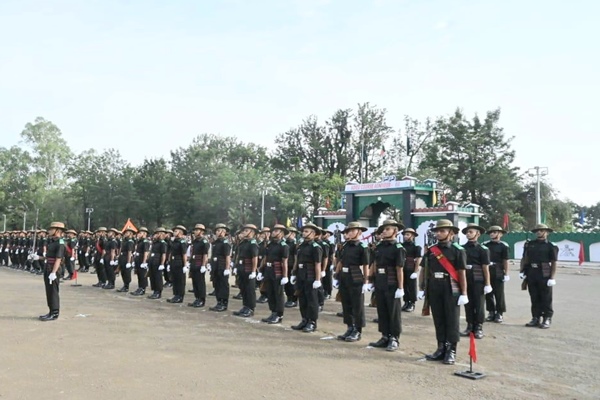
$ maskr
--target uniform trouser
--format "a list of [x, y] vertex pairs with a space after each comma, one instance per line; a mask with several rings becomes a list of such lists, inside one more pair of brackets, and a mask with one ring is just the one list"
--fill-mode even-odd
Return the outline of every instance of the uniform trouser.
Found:
[[32, 264], [32, 267], [37, 271], [41, 271], [41, 265], [39, 260], [34, 260]]
[[71, 260], [71, 256], [67, 255], [66, 254], [64, 261], [65, 259], [65, 268], [69, 275], [70, 276], [72, 276], [74, 271], [74, 261]]
[[97, 255], [98, 259], [95, 259], [94, 264], [95, 262], [95, 266], [97, 277], [98, 277], [98, 281], [103, 283], [107, 281], [106, 268], [106, 267], [110, 267], [108, 266], [103, 265], [105, 264], [100, 263], [101, 255]]
[[185, 283], [186, 277], [183, 271], [183, 259], [179, 260], [175, 260], [171, 262], [170, 270], [171, 280], [173, 284], [173, 295], [184, 298], [185, 292]]
[[284, 310], [284, 287], [280, 284], [281, 278], [270, 277], [264, 279], [264, 287], [266, 295], [268, 299], [268, 303], [270, 311], [277, 314], [279, 317], [283, 316]]
[[326, 271], [325, 277], [322, 278], [322, 285], [325, 295], [331, 296], [333, 288], [333, 283], [332, 274], [333, 274], [329, 266], [328, 266], [325, 271]]
[[155, 292], [161, 293], [163, 289], [163, 271], [159, 270], [159, 260], [151, 260], [149, 264], [149, 273], [151, 289]]
[[105, 255], [104, 260], [104, 265], [107, 279], [108, 283], [114, 285], [115, 283], [115, 267], [111, 265], [110, 264], [110, 257]]
[[389, 286], [381, 289], [375, 289], [377, 301], [378, 329], [382, 336], [392, 336], [398, 338], [402, 330], [401, 327], [401, 299], [395, 299], [395, 293], [397, 288], [393, 286]]
[[528, 289], [531, 301], [531, 309], [532, 317], [537, 318], [543, 317], [546, 318], [552, 318], [553, 314], [552, 299], [553, 301], [552, 291], [552, 287], [547, 286], [548, 278], [541, 278], [531, 281], [528, 276]]
[[78, 260], [80, 268], [81, 269], [86, 269], [90, 266], [89, 265], [85, 256], [84, 253], [78, 255]]
[[129, 287], [130, 284], [132, 279], [131, 277], [131, 273], [132, 269], [130, 268], [126, 268], [126, 264], [127, 264], [126, 260], [120, 260], [119, 263], [121, 274], [122, 280], [123, 278], [123, 283], [125, 287]]
[[170, 271], [167, 270], [167, 264], [165, 264], [165, 269], [161, 272], [163, 272], [164, 280], [164, 282], [168, 283], [172, 283], [172, 277]]
[[489, 313], [502, 315], [506, 310], [504, 288], [504, 281], [501, 279], [494, 279], [493, 276], [491, 280], [491, 284], [493, 291], [490, 293], [486, 294], [486, 308]]
[[316, 322], [318, 318], [318, 311], [319, 307], [318, 302], [318, 290], [313, 288], [313, 284], [314, 280], [298, 280], [296, 283], [296, 287], [298, 291], [298, 299], [300, 311], [303, 320]]
[[403, 298], [404, 302], [409, 302], [415, 304], [417, 300], [417, 279], [410, 279], [410, 275], [415, 271], [412, 269], [408, 269], [404, 268], [403, 271], [404, 280], [403, 283], [403, 287], [405, 294]]
[[195, 298], [204, 302], [206, 298], [206, 290], [205, 273], [200, 272], [202, 266], [190, 266], [190, 276], [192, 280], [192, 285], [194, 293]]
[[20, 266], [24, 266], [26, 264], [27, 256], [26, 251], [25, 253], [22, 249], [21, 252], [19, 255], [19, 262]]
[[354, 282], [350, 273], [342, 273], [339, 289], [340, 290], [344, 323], [348, 326], [354, 326], [360, 333], [365, 325], [364, 310], [364, 295], [362, 292], [362, 283], [354, 283]]
[[468, 280], [467, 285], [467, 294], [469, 301], [465, 306], [465, 315], [467, 323], [474, 325], [478, 324], [483, 325], [485, 316], [484, 313], [484, 306], [485, 298], [483, 290], [484, 286], [484, 282], [477, 282], [472, 280]]
[[325, 296], [325, 292], [323, 286], [322, 286], [317, 289], [318, 303], [320, 307], [324, 306]]
[[6, 253], [3, 248], [0, 248], [0, 265], [6, 265], [8, 264], [7, 261]]
[[148, 279], [146, 275], [148, 269], [144, 269], [140, 267], [141, 263], [136, 261], [135, 272], [137, 276], [138, 288], [144, 289], [145, 290], [147, 288], [148, 284]]
[[50, 266], [45, 266], [44, 275], [43, 274], [44, 279], [45, 289], [48, 308], [51, 313], [58, 313], [60, 308], [59, 293], [59, 280], [55, 279], [51, 284], [48, 278], [52, 270]]
[[448, 276], [443, 279], [430, 278], [428, 282], [427, 295], [435, 327], [437, 342], [441, 342], [458, 343], [460, 338], [459, 329], [460, 307], [457, 305], [458, 297], [453, 295]]
[[[286, 296], [288, 301], [296, 302], [297, 300], [297, 295], [296, 297], [295, 292], [294, 285], [290, 282], [288, 281], [284, 288]], [[288, 268], [288, 279], [291, 280], [292, 270], [292, 268]]]
[[242, 294], [242, 298], [243, 306], [252, 310], [255, 310], [256, 306], [256, 279], [250, 279], [249, 276], [252, 272], [247, 272], [240, 268], [239, 267], [238, 271], [240, 290]]
[[217, 301], [227, 305], [230, 292], [229, 275], [225, 276], [223, 273], [225, 269], [215, 268], [213, 278], [213, 283], [215, 290], [215, 296]]

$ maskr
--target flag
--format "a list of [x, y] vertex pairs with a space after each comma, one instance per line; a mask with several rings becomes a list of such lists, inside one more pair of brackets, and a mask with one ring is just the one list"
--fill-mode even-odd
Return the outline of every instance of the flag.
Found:
[[585, 260], [585, 254], [584, 245], [583, 241], [580, 241], [579, 259], [579, 265], [582, 265]]
[[446, 195], [444, 191], [442, 194], [442, 196], [441, 200], [443, 205], [445, 205], [447, 201], [446, 199]]
[[411, 146], [410, 139], [407, 135], [407, 139], [406, 146], [407, 156], [410, 156], [411, 150]]
[[131, 228], [136, 232], [138, 231], [134, 224], [132, 222], [130, 218], [128, 218], [127, 222], [126, 222], [121, 231], [122, 232], [126, 231], [124, 230], [130, 228]]
[[541, 214], [541, 222], [542, 224], [546, 224], [547, 222], [546, 213], [544, 210]]
[[579, 223], [583, 226], [585, 223], [585, 210], [582, 208], [580, 211], [579, 219]]
[[437, 197], [436, 190], [433, 190], [432, 197], [432, 206], [436, 206], [437, 202]]
[[287, 217], [286, 223], [286, 227], [289, 227], [287, 228], [291, 227], [291, 221], [289, 217]]
[[325, 202], [325, 206], [328, 210], [331, 206], [330, 199], [331, 198], [327, 197]]
[[509, 217], [508, 213], [505, 213], [503, 217], [503, 229], [507, 231], [508, 231], [509, 223]]
[[470, 332], [470, 342], [469, 353], [468, 353], [472, 360], [472, 361], [476, 363], [477, 361], [477, 354], [475, 340], [474, 333], [472, 332]]
[[303, 216], [299, 216], [297, 219], [297, 227], [300, 231], [301, 230], [303, 226], [302, 217]]

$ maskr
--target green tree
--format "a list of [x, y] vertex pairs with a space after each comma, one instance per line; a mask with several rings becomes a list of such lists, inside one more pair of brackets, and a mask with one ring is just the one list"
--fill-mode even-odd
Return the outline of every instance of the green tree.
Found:
[[[545, 181], [540, 181], [540, 193], [542, 217], [542, 222], [547, 224], [557, 231], [571, 231], [574, 229], [573, 222], [573, 216], [577, 213], [576, 206], [570, 202], [561, 200], [557, 197], [555, 189]], [[522, 217], [523, 227], [524, 230], [530, 230], [536, 223], [536, 182], [529, 182], [524, 185], [522, 190], [517, 196], [519, 202], [519, 206], [516, 211]]]
[[359, 104], [354, 120], [353, 131], [355, 134], [355, 142], [354, 140], [355, 151], [359, 156], [358, 165], [359, 163], [358, 176], [352, 170], [351, 176], [361, 182], [367, 182], [382, 173], [384, 169], [383, 162], [383, 158], [385, 154], [385, 144], [393, 130], [387, 123], [386, 118], [387, 110], [378, 108], [368, 103]]

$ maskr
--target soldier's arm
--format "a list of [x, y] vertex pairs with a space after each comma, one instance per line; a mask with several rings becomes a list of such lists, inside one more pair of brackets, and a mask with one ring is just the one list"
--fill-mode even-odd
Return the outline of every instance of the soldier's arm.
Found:
[[482, 267], [484, 277], [484, 281], [486, 286], [490, 286], [491, 285], [490, 278], [489, 266], [490, 262], [489, 251], [487, 248], [485, 248], [482, 260], [483, 260]]
[[402, 289], [404, 284], [404, 275], [403, 268], [405, 264], [406, 260], [406, 251], [403, 247], [398, 249], [399, 250], [396, 262], [396, 272], [398, 284], [398, 288]]

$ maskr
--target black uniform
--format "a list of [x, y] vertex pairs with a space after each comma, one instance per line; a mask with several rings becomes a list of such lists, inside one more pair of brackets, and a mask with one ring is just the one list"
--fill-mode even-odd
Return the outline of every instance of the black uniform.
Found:
[[103, 284], [107, 281], [107, 277], [106, 270], [110, 265], [104, 265], [104, 258], [102, 254], [106, 246], [107, 239], [103, 237], [96, 238], [96, 249], [95, 266], [96, 272], [98, 279], [98, 283], [94, 286], [99, 286]]
[[465, 306], [466, 319], [468, 327], [467, 331], [471, 330], [475, 332], [480, 329], [484, 321], [484, 289], [485, 283], [483, 269], [483, 265], [489, 265], [489, 251], [487, 247], [475, 241], [469, 241], [463, 246], [467, 256], [466, 261], [467, 294], [469, 301]]
[[231, 244], [227, 238], [218, 238], [213, 242], [212, 251], [211, 267], [214, 274], [213, 277], [213, 284], [215, 288], [215, 295], [217, 302], [227, 308], [230, 288], [229, 281], [229, 275], [224, 275], [224, 272], [227, 268], [226, 261], [226, 257], [231, 255], [232, 249]]
[[417, 298], [417, 279], [410, 279], [410, 277], [416, 270], [415, 260], [422, 257], [422, 247], [417, 245], [412, 241], [407, 241], [402, 244], [406, 254], [406, 259], [403, 270], [404, 277], [403, 284], [403, 288], [405, 292], [404, 301], [408, 304], [415, 305]]
[[346, 241], [341, 251], [340, 259], [342, 267], [338, 277], [344, 323], [350, 328], [354, 329], [360, 333], [365, 325], [364, 310], [364, 295], [362, 292], [363, 285], [366, 281], [361, 270], [361, 265], [369, 265], [369, 249], [367, 245], [358, 240], [353, 241]]
[[64, 258], [65, 252], [65, 240], [61, 238], [51, 238], [47, 247], [44, 275], [45, 291], [46, 292], [47, 304], [49, 308], [50, 314], [58, 315], [60, 310], [59, 291], [59, 282], [58, 278], [49, 283], [49, 276], [53, 269], [56, 260]]
[[284, 291], [280, 281], [283, 277], [283, 261], [289, 259], [289, 247], [285, 240], [274, 240], [270, 240], [265, 249], [265, 253], [266, 261], [263, 272], [264, 278], [264, 285], [270, 311], [280, 317], [282, 317], [284, 312]]
[[397, 274], [398, 270], [402, 270], [406, 261], [406, 252], [402, 244], [398, 243], [394, 240], [385, 240], [378, 243], [375, 249], [374, 262], [375, 260], [375, 272], [374, 283], [377, 302], [378, 327], [383, 337], [392, 337], [397, 339], [402, 332], [401, 325], [401, 299], [395, 299], [395, 293], [399, 286]]
[[524, 272], [527, 277], [528, 289], [531, 301], [531, 311], [532, 317], [538, 319], [543, 317], [545, 319], [553, 317], [552, 294], [552, 287], [548, 286], [547, 283], [551, 276], [551, 263], [557, 260], [558, 248], [555, 244], [546, 240], [534, 240], [526, 243], [523, 256], [525, 263]]
[[501, 315], [506, 312], [504, 288], [504, 277], [507, 271], [504, 271], [504, 261], [509, 259], [509, 247], [506, 242], [498, 241], [488, 241], [483, 244], [489, 249], [490, 255], [490, 280], [493, 292], [486, 295], [486, 308], [490, 315]]
[[77, 256], [79, 267], [80, 272], [84, 272], [88, 270], [89, 266], [88, 261], [86, 254], [88, 254], [89, 248], [89, 239], [85, 237], [81, 236], [78, 240], [78, 251]]
[[[296, 247], [296, 239], [287, 238], [286, 243], [289, 249], [288, 264], [288, 278], [291, 278], [296, 257], [297, 248]], [[290, 307], [297, 302], [297, 298], [295, 295], [294, 286], [289, 280], [285, 287], [285, 292], [287, 299], [287, 306]]]
[[159, 269], [162, 257], [167, 251], [167, 243], [163, 240], [153, 240], [150, 251], [149, 268], [150, 269], [149, 273], [151, 289], [153, 290], [154, 294], [161, 294], [163, 289], [163, 271]]
[[210, 245], [207, 239], [203, 237], [196, 237], [192, 243], [190, 275], [191, 276], [194, 293], [196, 299], [204, 303], [206, 298], [206, 287], [205, 274], [206, 270], [201, 271], [202, 267], [206, 269], [206, 265], [203, 260], [210, 250]]
[[170, 255], [171, 257], [170, 268], [171, 278], [173, 285], [173, 296], [183, 299], [184, 298], [185, 290], [186, 277], [183, 271], [184, 263], [184, 255], [186, 254], [188, 245], [186, 238], [177, 238], [172, 242]]
[[[438, 345], [451, 344], [455, 344], [459, 342], [459, 328], [460, 308], [457, 303], [461, 293], [459, 283], [455, 281], [449, 275], [429, 248], [424, 257], [428, 266], [427, 287], [426, 293], [430, 305], [434, 323]], [[459, 244], [447, 242], [443, 243], [438, 242], [435, 246], [439, 248], [443, 255], [454, 267], [458, 271], [466, 269], [466, 252]]]
[[242, 296], [243, 306], [249, 310], [254, 311], [256, 307], [256, 282], [255, 278], [250, 279], [250, 275], [252, 274], [253, 258], [259, 256], [259, 249], [256, 239], [246, 239], [239, 243], [237, 260], [238, 259], [237, 271], [239, 278], [239, 285]]
[[321, 278], [315, 275], [315, 264], [321, 262], [322, 258], [322, 248], [313, 240], [309, 241], [303, 241], [297, 250], [297, 268], [295, 272], [296, 279], [295, 288], [297, 295], [298, 293], [299, 306], [302, 318], [302, 322], [299, 327], [303, 327], [310, 323], [316, 324], [318, 317], [319, 308], [318, 299], [318, 290], [313, 289], [313, 283]]
[[113, 288], [114, 288], [115, 282], [116, 272], [115, 274], [116, 266], [110, 265], [110, 261], [114, 261], [116, 258], [113, 260], [111, 254], [114, 249], [115, 254], [118, 247], [117, 239], [113, 238], [107, 241], [105, 245], [104, 267], [105, 269], [107, 280], [107, 286]]
[[[325, 297], [328, 293], [327, 294], [326, 284], [332, 287], [332, 281], [327, 282], [327, 267], [329, 256], [330, 247], [329, 246], [329, 242], [320, 240], [316, 242], [322, 247], [323, 253], [321, 263], [321, 270], [322, 286], [318, 290], [318, 294], [319, 306], [322, 307], [324, 306]], [[329, 296], [331, 292], [329, 289]]]
[[135, 254], [135, 271], [137, 276], [138, 282], [138, 292], [141, 288], [144, 292], [148, 285], [148, 279], [147, 275], [148, 269], [148, 264], [149, 258], [142, 269], [142, 264], [144, 260], [144, 255], [150, 251], [151, 241], [147, 238], [142, 239], [144, 240], [139, 240], [136, 245]]
[[128, 289], [131, 282], [131, 269], [132, 265], [130, 264], [128, 269], [127, 266], [129, 260], [129, 256], [134, 252], [135, 247], [135, 243], [133, 239], [129, 238], [130, 239], [123, 239], [121, 242], [120, 252], [118, 261], [124, 285], [124, 289]]

